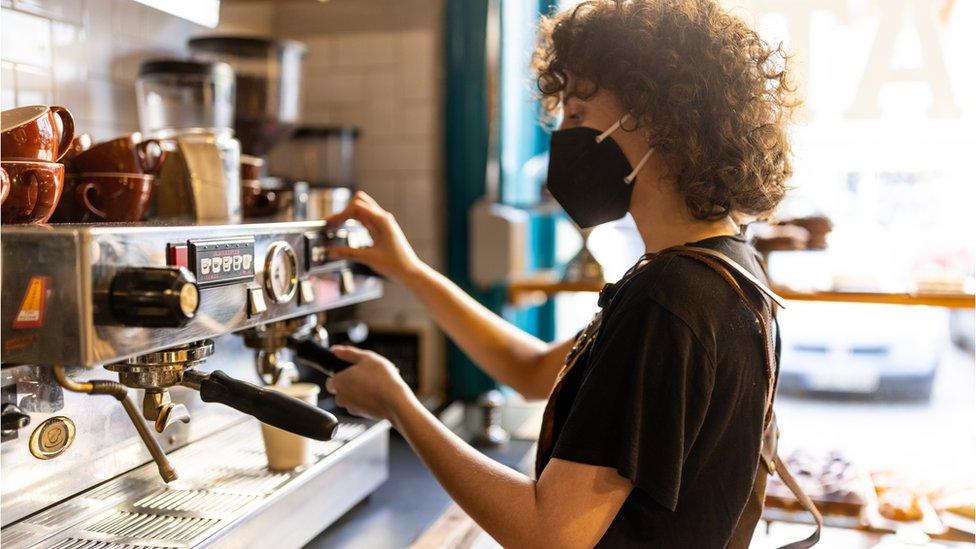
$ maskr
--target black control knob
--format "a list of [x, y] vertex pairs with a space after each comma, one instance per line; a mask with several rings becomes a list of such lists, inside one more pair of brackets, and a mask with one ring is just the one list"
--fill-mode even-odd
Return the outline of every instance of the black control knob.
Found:
[[199, 306], [199, 292], [193, 274], [183, 267], [141, 267], [123, 269], [117, 272], [111, 283], [109, 299], [112, 313], [116, 320], [126, 326], [153, 327], [181, 327], [187, 324], [195, 315]]

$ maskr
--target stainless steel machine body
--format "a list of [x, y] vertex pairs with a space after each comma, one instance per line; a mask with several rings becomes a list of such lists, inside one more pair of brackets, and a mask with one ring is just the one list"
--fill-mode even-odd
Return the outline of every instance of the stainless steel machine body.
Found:
[[[167, 398], [190, 414], [188, 423], [177, 421], [149, 434], [171, 458], [181, 478], [167, 485], [160, 479], [127, 413], [111, 398], [68, 391], [56, 378], [58, 370], [77, 380], [116, 378], [102, 366], [121, 363], [161, 350], [212, 339], [214, 351], [201, 369], [220, 369], [235, 378], [260, 384], [255, 353], [236, 332], [381, 297], [383, 287], [376, 277], [355, 275], [346, 262], [328, 260], [327, 248], [336, 242], [362, 245], [369, 237], [354, 228], [327, 231], [322, 221], [209, 226], [95, 225], [4, 227], [2, 234], [2, 369], [0, 375], [0, 402], [3, 406], [2, 467], [2, 536], [5, 547], [121, 547], [128, 546], [183, 547], [213, 544], [238, 547], [244, 533], [267, 541], [279, 535], [285, 546], [301, 545], [374, 489], [386, 478], [386, 423], [356, 421], [340, 428], [333, 440], [316, 443], [316, 463], [298, 471], [279, 473], [267, 471], [257, 421], [231, 408], [203, 402], [199, 392], [177, 385], [167, 388]], [[301, 516], [300, 511], [285, 511], [297, 495], [319, 510], [321, 520], [264, 522], [271, 516]], [[157, 274], [164, 271], [184, 282], [182, 286], [160, 288]]]
[[[96, 366], [179, 345], [234, 332], [271, 321], [317, 312], [380, 297], [383, 288], [377, 278], [352, 275], [345, 261], [329, 261], [325, 251], [330, 243], [344, 236], [332, 236], [321, 221], [214, 226], [68, 225], [45, 227], [4, 227], [2, 235], [3, 271], [2, 316], [3, 362], [7, 364], [33, 364], [75, 366]], [[114, 276], [124, 268], [165, 267], [176, 263], [167, 254], [185, 254], [185, 263], [192, 262], [195, 252], [199, 263], [191, 269], [200, 291], [200, 306], [193, 321], [180, 328], [151, 328], [127, 326], [111, 318], [111, 285]], [[295, 254], [297, 284], [293, 298], [277, 303], [264, 289], [271, 248], [282, 249], [282, 242]], [[18, 324], [15, 319], [32, 315], [21, 307], [31, 284], [43, 284], [47, 294], [42, 318]], [[239, 270], [203, 273], [202, 262], [218, 256], [233, 263], [235, 254], [242, 257]], [[352, 242], [363, 242], [368, 236], [361, 232], [350, 232], [345, 238]], [[261, 313], [254, 310], [259, 299], [267, 309]]]

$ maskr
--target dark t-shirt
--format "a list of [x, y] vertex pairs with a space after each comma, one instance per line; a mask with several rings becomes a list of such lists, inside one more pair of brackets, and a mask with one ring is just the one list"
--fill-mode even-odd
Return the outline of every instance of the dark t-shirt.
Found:
[[[672, 255], [654, 260], [619, 290], [605, 313], [601, 330], [587, 355], [568, 373], [558, 397], [552, 456], [569, 461], [616, 468], [620, 475], [631, 480], [635, 487], [601, 540], [600, 547], [725, 548], [749, 496], [758, 464], [767, 386], [761, 329], [755, 317], [720, 275], [695, 259]], [[716, 237], [690, 244], [720, 251], [766, 282], [750, 245], [737, 237]]]

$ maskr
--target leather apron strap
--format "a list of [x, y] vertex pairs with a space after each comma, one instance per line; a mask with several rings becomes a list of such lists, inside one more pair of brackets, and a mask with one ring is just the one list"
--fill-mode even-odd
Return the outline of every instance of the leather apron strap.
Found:
[[[778, 431], [772, 407], [778, 380], [775, 355], [775, 345], [772, 339], [772, 318], [775, 312], [773, 303], [784, 306], [783, 300], [735, 261], [721, 253], [710, 249], [686, 247], [677, 247], [676, 252], [686, 256], [695, 258], [709, 266], [725, 279], [756, 316], [759, 322], [764, 340], [765, 354], [767, 372], [770, 376], [766, 404], [765, 419], [762, 448], [760, 454], [761, 461], [770, 474], [776, 473], [797, 499], [801, 506], [813, 516], [816, 525], [813, 533], [805, 539], [785, 545], [780, 549], [806, 549], [818, 544], [823, 526], [823, 517], [813, 502], [801, 488], [777, 452]], [[770, 298], [769, 311], [767, 316], [764, 306], [758, 308], [754, 300], [749, 299], [732, 273], [739, 275], [760, 292]], [[765, 479], [758, 479], [760, 487], [765, 488]], [[757, 474], [763, 470], [761, 466]]]

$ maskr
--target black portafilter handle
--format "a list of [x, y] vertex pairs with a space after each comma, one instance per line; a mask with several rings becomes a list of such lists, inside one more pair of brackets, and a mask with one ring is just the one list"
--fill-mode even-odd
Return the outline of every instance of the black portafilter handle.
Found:
[[328, 375], [334, 375], [354, 364], [339, 358], [328, 348], [310, 339], [304, 339], [302, 340], [293, 340], [289, 341], [289, 345], [295, 352], [298, 358], [316, 365], [317, 369]]
[[203, 402], [217, 402], [229, 406], [254, 417], [267, 424], [292, 433], [309, 438], [323, 441], [331, 439], [338, 425], [338, 421], [334, 415], [313, 405], [279, 392], [236, 379], [218, 370], [199, 379], [199, 391]]

